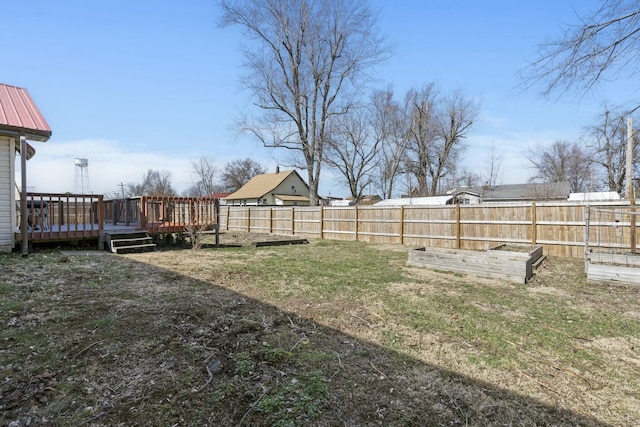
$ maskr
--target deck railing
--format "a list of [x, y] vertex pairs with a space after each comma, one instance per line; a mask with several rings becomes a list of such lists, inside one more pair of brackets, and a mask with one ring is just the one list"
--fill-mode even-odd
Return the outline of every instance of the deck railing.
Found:
[[141, 196], [129, 198], [109, 200], [104, 202], [105, 208], [105, 223], [113, 225], [136, 226], [153, 234], [173, 233], [182, 232], [188, 227], [211, 228], [218, 223], [219, 204], [218, 199], [205, 197], [201, 198], [166, 196]]
[[[39, 193], [27, 193], [27, 225], [28, 239], [33, 241], [70, 240], [99, 237], [103, 228], [104, 216], [103, 195]], [[21, 224], [20, 200], [16, 207], [16, 223], [19, 228]], [[19, 242], [22, 238], [21, 232], [16, 232], [16, 238]]]
[[[27, 193], [27, 238], [31, 241], [78, 240], [100, 237], [105, 225], [134, 227], [155, 234], [181, 233], [190, 228], [203, 229], [213, 229], [218, 222], [219, 208], [219, 200], [212, 198], [164, 197], [144, 196], [122, 199], [104, 200], [102, 195], [63, 194], [43, 193]], [[22, 235], [19, 228], [21, 223], [19, 200], [16, 207], [16, 223], [18, 228], [15, 234], [16, 241], [22, 241]]]

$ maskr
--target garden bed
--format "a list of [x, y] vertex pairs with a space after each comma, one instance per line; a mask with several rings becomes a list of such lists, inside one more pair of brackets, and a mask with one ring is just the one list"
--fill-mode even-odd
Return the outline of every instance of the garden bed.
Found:
[[616, 285], [625, 285], [640, 286], [640, 255], [633, 253], [615, 253], [598, 251], [594, 251], [589, 254], [589, 259], [587, 265], [587, 280], [591, 283], [604, 283]]
[[409, 251], [408, 265], [446, 271], [471, 274], [479, 276], [500, 278], [517, 283], [527, 283], [533, 275], [534, 266], [543, 258], [542, 247], [537, 245], [512, 245], [504, 244], [489, 249], [483, 252], [479, 251], [422, 247]]

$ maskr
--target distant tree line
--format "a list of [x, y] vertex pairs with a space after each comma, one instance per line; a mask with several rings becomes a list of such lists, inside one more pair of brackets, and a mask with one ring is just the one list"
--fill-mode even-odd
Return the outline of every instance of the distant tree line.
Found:
[[[533, 180], [546, 182], [565, 181], [570, 183], [571, 192], [606, 191], [624, 193], [626, 174], [627, 119], [631, 113], [624, 111], [610, 111], [606, 108], [595, 125], [586, 127], [580, 140], [571, 142], [562, 140], [555, 141], [551, 146], [530, 150], [529, 160], [537, 173]], [[632, 142], [634, 154], [633, 163], [635, 176], [638, 172], [637, 167], [640, 157], [638, 150], [639, 136], [634, 132]]]
[[[358, 199], [370, 192], [389, 198], [401, 193], [417, 196], [435, 195], [461, 185], [494, 184], [499, 183], [502, 155], [494, 144], [487, 155], [483, 171], [468, 171], [461, 166], [469, 135], [478, 118], [480, 105], [460, 91], [445, 92], [432, 82], [411, 88], [398, 99], [391, 89], [370, 91], [368, 85], [373, 68], [391, 55], [392, 50], [377, 26], [377, 15], [366, 0], [217, 0], [221, 10], [220, 26], [238, 26], [246, 37], [244, 51], [246, 71], [243, 82], [251, 94], [256, 109], [240, 118], [238, 130], [252, 135], [265, 146], [280, 150], [288, 155], [281, 163], [307, 172], [311, 203], [316, 205], [321, 171], [329, 167], [349, 189], [351, 197]], [[563, 94], [571, 89], [590, 90], [602, 80], [626, 68], [632, 76], [640, 70], [637, 59], [640, 53], [640, 5], [632, 0], [604, 0], [595, 13], [579, 15], [581, 24], [568, 29], [562, 38], [540, 45], [540, 57], [531, 64], [525, 85], [543, 82], [545, 96], [559, 89]], [[606, 109], [577, 141], [558, 140], [551, 145], [530, 149], [528, 157], [535, 172], [535, 181], [569, 181], [572, 191], [608, 190], [622, 193], [625, 180], [624, 165], [627, 117], [637, 108]], [[212, 159], [203, 157], [191, 163], [194, 183], [188, 194], [201, 195], [234, 190], [265, 169], [249, 159], [234, 161], [218, 172]], [[150, 192], [173, 192], [167, 172], [150, 170], [140, 184], [129, 184], [129, 193]]]
[[[223, 192], [233, 192], [237, 190], [255, 176], [266, 172], [265, 168], [257, 162], [249, 158], [236, 160], [229, 162], [220, 170], [213, 158], [203, 156], [191, 161], [191, 172], [194, 184], [181, 195], [191, 197], [201, 197]], [[166, 170], [157, 170], [149, 169], [140, 183], [127, 183], [126, 188], [126, 197], [132, 197], [144, 195], [157, 196], [177, 196], [178, 192], [173, 187], [171, 183], [171, 172]]]
[[[526, 88], [540, 85], [544, 96], [594, 93], [603, 84], [620, 79], [631, 83], [640, 73], [640, 4], [637, 0], [602, 0], [594, 10], [577, 13], [578, 25], [565, 25], [560, 38], [550, 38], [538, 47], [538, 55], [526, 68], [523, 82]], [[611, 109], [606, 107], [594, 125], [587, 127], [580, 141], [559, 141], [534, 155], [531, 160], [538, 173], [538, 178], [544, 180], [561, 179], [571, 182], [572, 189], [576, 191], [605, 189], [623, 194], [627, 178], [625, 164], [627, 136], [627, 121], [640, 107], [638, 101], [631, 101], [631, 106]], [[634, 148], [633, 167], [637, 169], [638, 157], [638, 136], [634, 132], [631, 142]]]

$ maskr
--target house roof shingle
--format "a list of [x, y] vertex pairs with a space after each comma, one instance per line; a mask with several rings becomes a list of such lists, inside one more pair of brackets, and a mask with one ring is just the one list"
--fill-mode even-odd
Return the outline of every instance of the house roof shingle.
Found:
[[242, 187], [238, 190], [225, 198], [227, 200], [252, 199], [256, 199], [261, 198], [275, 189], [288, 177], [293, 174], [298, 174], [293, 170], [275, 173], [263, 174], [254, 177]]
[[514, 184], [490, 186], [483, 186], [473, 187], [466, 189], [461, 189], [456, 193], [465, 192], [475, 194], [482, 198], [484, 202], [514, 200], [564, 200], [568, 199], [570, 192], [570, 184], [567, 182], [554, 182], [552, 183], [542, 183]]
[[52, 133], [48, 124], [28, 93], [26, 89], [0, 83], [0, 132], [7, 131], [24, 133], [28, 139], [45, 142], [49, 139]]

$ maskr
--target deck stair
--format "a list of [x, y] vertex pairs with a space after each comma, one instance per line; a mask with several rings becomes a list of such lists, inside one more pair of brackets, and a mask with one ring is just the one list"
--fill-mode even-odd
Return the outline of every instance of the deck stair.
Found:
[[106, 233], [105, 237], [105, 241], [107, 249], [116, 254], [133, 253], [154, 251], [156, 247], [156, 243], [152, 243], [152, 239], [146, 231], [133, 231], [129, 232], [116, 232]]

